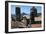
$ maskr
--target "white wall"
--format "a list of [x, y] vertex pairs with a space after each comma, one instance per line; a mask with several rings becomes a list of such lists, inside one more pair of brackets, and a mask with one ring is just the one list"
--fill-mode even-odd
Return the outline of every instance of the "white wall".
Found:
[[26, 2], [24, 1], [28, 2], [26, 1], [31, 2], [42, 2], [42, 3], [46, 1], [44, 0], [6, 0], [9, 1], [22, 1]]

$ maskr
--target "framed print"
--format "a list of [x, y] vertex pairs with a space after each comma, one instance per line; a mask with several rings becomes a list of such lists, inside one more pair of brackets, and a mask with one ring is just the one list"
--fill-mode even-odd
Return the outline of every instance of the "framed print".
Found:
[[32, 32], [41, 31], [45, 31], [45, 3], [41, 3], [33, 2], [26, 2], [14, 1], [5, 1], [5, 32], [8, 33], [12, 33], [25, 32]]

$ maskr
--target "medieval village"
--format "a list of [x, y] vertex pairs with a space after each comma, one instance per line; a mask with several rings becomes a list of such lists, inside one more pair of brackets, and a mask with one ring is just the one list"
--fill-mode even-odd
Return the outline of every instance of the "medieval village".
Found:
[[19, 6], [16, 6], [16, 12], [15, 10], [16, 14], [17, 15], [11, 15], [11, 28], [36, 28], [41, 27], [41, 13], [37, 13], [37, 8], [34, 7], [36, 6], [32, 6], [31, 10], [30, 8], [31, 12], [30, 10], [30, 15], [28, 15], [25, 13], [23, 12], [21, 15], [21, 10]]

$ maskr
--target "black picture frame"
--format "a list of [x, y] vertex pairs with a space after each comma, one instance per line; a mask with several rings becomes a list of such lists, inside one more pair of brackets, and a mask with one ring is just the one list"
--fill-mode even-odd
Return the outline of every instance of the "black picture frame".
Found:
[[[5, 1], [5, 33], [17, 33], [28, 32], [34, 32], [41, 31], [45, 31], [45, 3], [33, 2], [28, 2], [16, 1]], [[19, 3], [26, 3], [37, 4], [43, 4], [44, 6], [43, 10], [44, 8], [44, 29], [42, 30], [37, 30], [33, 31], [35, 30], [29, 31], [22, 31], [10, 32], [8, 30], [8, 3], [10, 2], [13, 3], [11, 2], [16, 3], [14, 2]]]

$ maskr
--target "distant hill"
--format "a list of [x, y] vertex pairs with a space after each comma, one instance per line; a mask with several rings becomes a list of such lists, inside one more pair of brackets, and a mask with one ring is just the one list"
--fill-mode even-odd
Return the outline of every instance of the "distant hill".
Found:
[[21, 15], [28, 15], [26, 13], [22, 13]]
[[23, 12], [22, 14], [21, 12], [22, 17], [24, 15], [29, 15]]
[[[24, 15], [28, 15], [29, 17], [29, 14], [27, 14], [23, 12], [22, 14], [21, 12], [22, 17]], [[41, 16], [41, 13], [37, 13], [37, 16]], [[16, 15], [11, 14], [13, 15], [10, 16], [15, 17]]]

